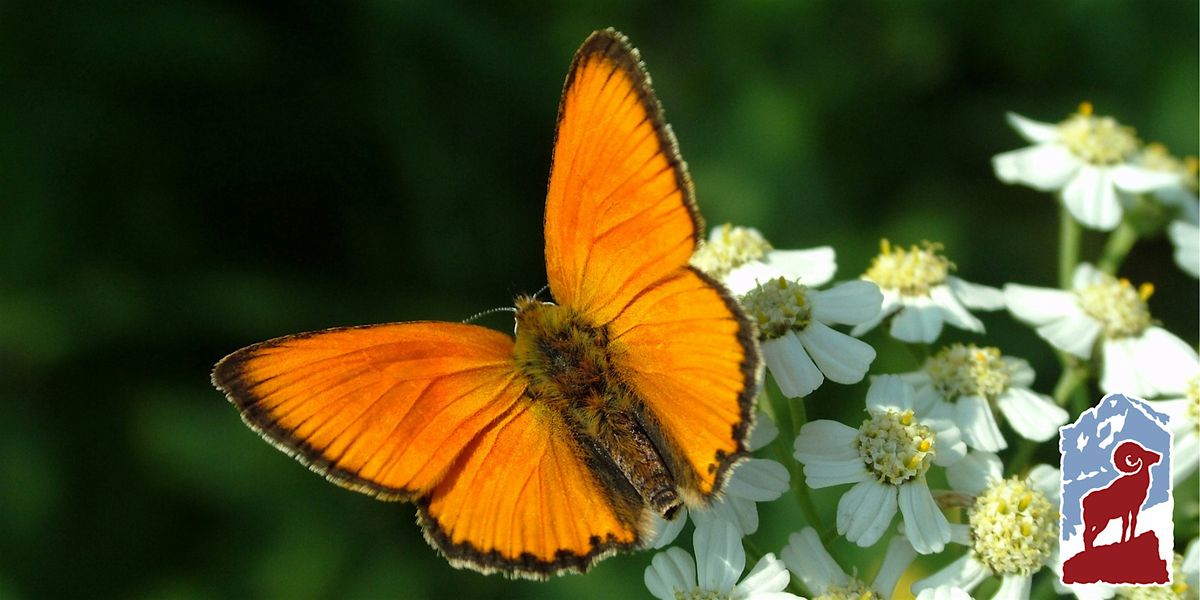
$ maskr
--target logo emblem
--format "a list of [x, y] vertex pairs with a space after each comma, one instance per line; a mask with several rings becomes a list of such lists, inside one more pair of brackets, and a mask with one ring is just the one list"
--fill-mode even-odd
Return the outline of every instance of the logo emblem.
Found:
[[1060, 449], [1062, 456], [1061, 555], [1064, 561], [1062, 579], [1065, 584], [1161, 585], [1170, 583], [1173, 537], [1170, 468], [1171, 433], [1167, 426], [1168, 417], [1140, 399], [1120, 394], [1108, 394], [1096, 406], [1082, 413], [1076, 422], [1060, 427]]

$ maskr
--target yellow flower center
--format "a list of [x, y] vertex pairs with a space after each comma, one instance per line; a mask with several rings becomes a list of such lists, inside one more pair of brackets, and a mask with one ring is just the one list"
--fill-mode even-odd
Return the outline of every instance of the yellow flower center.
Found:
[[850, 581], [846, 585], [842, 586], [830, 585], [823, 594], [817, 596], [812, 600], [881, 600], [881, 597], [869, 586], [855, 577], [850, 577]]
[[1193, 195], [1200, 193], [1200, 178], [1198, 174], [1200, 170], [1200, 160], [1193, 156], [1181, 160], [1170, 154], [1166, 147], [1160, 143], [1151, 143], [1146, 146], [1139, 155], [1137, 161], [1141, 167], [1151, 170], [1171, 173], [1178, 176], [1183, 186]]
[[972, 536], [972, 547], [977, 559], [994, 573], [1001, 575], [1030, 575], [1044, 565], [1057, 543], [1059, 513], [1042, 492], [1031, 487], [1027, 481], [1015, 478], [995, 481], [977, 498], [968, 513]]
[[674, 596], [676, 600], [730, 600], [733, 595], [716, 591], [697, 589], [689, 592], [683, 591], [675, 591]]
[[[1170, 600], [1183, 599], [1188, 597], [1189, 586], [1186, 580], [1186, 575], [1183, 571], [1183, 556], [1175, 552], [1173, 560], [1173, 584], [1161, 586], [1133, 586], [1121, 587], [1117, 589], [1117, 597], [1133, 600]], [[1190, 596], [1195, 597], [1195, 592]]]
[[945, 282], [950, 272], [954, 267], [953, 263], [938, 253], [941, 249], [941, 245], [924, 242], [921, 248], [914, 245], [907, 250], [903, 248], [893, 248], [887, 239], [882, 239], [881, 244], [881, 253], [874, 258], [864, 277], [878, 284], [881, 288], [895, 290], [906, 296], [928, 296], [929, 289]]
[[1198, 434], [1200, 434], [1200, 374], [1191, 378], [1188, 383], [1186, 391], [1186, 397], [1191, 401], [1187, 408], [1188, 417], [1192, 420]]
[[935, 455], [934, 446], [935, 437], [932, 430], [915, 419], [912, 410], [901, 412], [890, 409], [882, 411], [876, 411], [861, 424], [855, 444], [866, 466], [881, 483], [897, 485], [925, 475]]
[[775, 339], [782, 336], [791, 330], [799, 331], [805, 329], [811, 321], [812, 306], [807, 296], [807, 287], [780, 277], [759, 285], [741, 298], [741, 305], [756, 323], [759, 337], [765, 340]]
[[768, 241], [756, 229], [738, 226], [726, 223], [718, 229], [712, 239], [701, 243], [691, 258], [691, 265], [717, 279], [721, 279], [734, 269], [747, 263], [760, 259], [773, 249]]
[[1058, 125], [1061, 140], [1070, 151], [1082, 160], [1094, 165], [1111, 165], [1124, 162], [1137, 152], [1140, 143], [1133, 129], [1122, 125], [1111, 117], [1100, 117], [1093, 115], [1092, 104], [1085, 102], [1080, 105], [1078, 112], [1072, 115]]
[[1013, 369], [1004, 361], [998, 347], [980, 347], [970, 344], [956, 343], [946, 347], [928, 359], [923, 367], [931, 379], [934, 389], [947, 399], [954, 400], [961, 396], [980, 396], [993, 400], [1008, 389]]
[[1153, 322], [1146, 302], [1155, 290], [1152, 284], [1144, 283], [1136, 289], [1127, 279], [1117, 279], [1105, 274], [1102, 280], [1076, 291], [1079, 304], [1083, 311], [1102, 323], [1105, 335], [1110, 338], [1116, 338], [1140, 335]]

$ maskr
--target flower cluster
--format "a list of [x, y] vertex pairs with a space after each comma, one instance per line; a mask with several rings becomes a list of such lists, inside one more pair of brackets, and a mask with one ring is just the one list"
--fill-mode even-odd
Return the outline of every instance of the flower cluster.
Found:
[[[1200, 224], [1196, 158], [1176, 159], [1161, 144], [1143, 144], [1132, 129], [1084, 104], [1060, 123], [1041, 123], [1010, 113], [1008, 121], [1032, 146], [993, 157], [997, 179], [1055, 193], [1063, 207], [1058, 287], [1019, 282], [973, 283], [961, 277], [946, 248], [934, 241], [904, 246], [881, 240], [879, 254], [847, 280], [838, 281], [834, 249], [777, 250], [759, 230], [726, 224], [716, 228], [695, 253], [691, 264], [726, 285], [754, 324], [768, 373], [781, 397], [763, 395], [750, 449], [758, 454], [735, 469], [722, 496], [709, 506], [690, 506], [672, 521], [659, 520], [650, 546], [660, 549], [645, 572], [646, 587], [659, 599], [757, 598], [884, 599], [899, 597], [963, 600], [982, 589], [1003, 600], [1026, 600], [1040, 588], [1081, 598], [1197, 598], [1200, 545], [1195, 539], [1175, 558], [1173, 583], [1162, 587], [1060, 586], [1061, 475], [1056, 467], [1033, 460], [1052, 457], [1059, 430], [1106, 392], [1119, 392], [1148, 399], [1168, 417], [1174, 446], [1170, 472], [1177, 489], [1191, 485], [1200, 462], [1200, 361], [1193, 333], [1186, 341], [1153, 315], [1154, 285], [1121, 273], [1122, 260], [1136, 242], [1163, 232], [1175, 246], [1175, 259], [1187, 278], [1200, 273]], [[982, 336], [988, 334], [976, 311], [1003, 311], [999, 318], [1040, 337], [1060, 359], [1057, 384], [1038, 384], [1030, 362], [986, 341], [941, 340], [944, 334]], [[789, 532], [785, 546], [760, 554], [746, 537], [769, 528], [760, 524], [758, 504], [794, 498], [805, 525]], [[837, 537], [854, 546], [886, 548], [872, 578], [843, 568], [829, 551]], [[849, 421], [807, 417], [810, 409], [825, 415], [834, 394], [857, 396]], [[1094, 262], [1079, 261], [1083, 229], [1113, 233]], [[874, 364], [887, 343], [913, 355], [908, 369]], [[693, 523], [692, 552], [673, 546], [687, 523]], [[1176, 538], [1196, 531], [1197, 509], [1192, 505]], [[947, 553], [932, 570], [918, 556]], [[1143, 212], [1162, 217], [1129, 224]], [[749, 550], [756, 563], [743, 578]], [[826, 381], [849, 386], [836, 391]]]

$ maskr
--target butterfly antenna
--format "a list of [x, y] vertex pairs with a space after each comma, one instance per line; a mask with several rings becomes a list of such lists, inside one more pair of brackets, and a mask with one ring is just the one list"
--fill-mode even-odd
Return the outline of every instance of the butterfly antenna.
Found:
[[485, 316], [499, 312], [509, 312], [516, 313], [517, 309], [514, 307], [498, 307], [490, 309], [478, 313], [462, 321], [464, 324], [473, 322], [474, 321]]
[[536, 298], [549, 289], [549, 284], [547, 284], [543, 286], [543, 287], [533, 294], [533, 298], [537, 299]]

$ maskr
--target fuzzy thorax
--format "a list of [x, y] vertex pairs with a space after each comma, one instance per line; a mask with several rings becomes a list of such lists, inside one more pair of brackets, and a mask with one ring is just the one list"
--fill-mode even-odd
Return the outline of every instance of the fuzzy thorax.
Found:
[[682, 503], [675, 481], [647, 431], [643, 404], [624, 381], [618, 366], [621, 349], [611, 342], [607, 327], [594, 324], [570, 308], [525, 297], [517, 298], [515, 355], [518, 367], [529, 383], [526, 395], [545, 422], [567, 429], [572, 438], [598, 450], [603, 455], [595, 468], [615, 468], [649, 507], [662, 516], [670, 518]]

